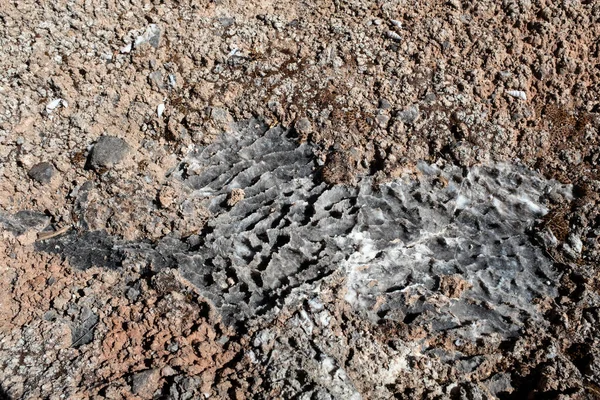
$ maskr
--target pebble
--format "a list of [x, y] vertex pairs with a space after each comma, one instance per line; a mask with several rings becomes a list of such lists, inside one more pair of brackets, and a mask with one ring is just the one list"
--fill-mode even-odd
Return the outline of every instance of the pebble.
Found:
[[388, 125], [390, 118], [388, 115], [384, 114], [378, 114], [375, 119], [376, 119], [377, 124], [381, 127], [384, 128]]
[[161, 31], [158, 25], [154, 24], [149, 24], [144, 33], [136, 38], [134, 45], [135, 49], [136, 48], [146, 43], [155, 48], [158, 48], [160, 43]]
[[523, 91], [513, 90], [509, 90], [505, 92], [511, 96], [525, 101], [526, 99], [527, 101], [527, 96], [525, 92]]
[[379, 108], [384, 110], [388, 110], [392, 108], [392, 106], [390, 102], [386, 99], [382, 98], [380, 99], [379, 100]]
[[45, 184], [50, 182], [55, 173], [55, 168], [51, 163], [47, 162], [40, 162], [32, 167], [29, 171], [28, 174], [29, 177], [34, 180], [41, 184]]
[[68, 107], [68, 102], [63, 99], [58, 98], [60, 99], [57, 99], [53, 100], [46, 105], [46, 113], [49, 114], [53, 112], [57, 107], [61, 106], [65, 108]]
[[151, 72], [148, 76], [149, 81], [154, 83], [158, 88], [162, 89], [164, 88], [163, 79], [163, 75], [161, 71], [153, 71], [155, 72]]
[[140, 294], [140, 291], [137, 289], [133, 287], [129, 287], [126, 291], [126, 296], [130, 301], [135, 302], [138, 298]]
[[411, 106], [406, 109], [402, 111], [397, 114], [398, 118], [404, 123], [406, 124], [410, 124], [414, 123], [419, 116], [419, 112], [416, 106]]
[[230, 121], [231, 117], [228, 111], [222, 108], [218, 107], [213, 107], [211, 110], [211, 117], [215, 122], [223, 124], [231, 122]]
[[158, 387], [158, 383], [160, 379], [160, 370], [156, 369], [150, 369], [134, 374], [132, 380], [132, 392], [144, 398], [151, 398]]
[[89, 159], [89, 164], [93, 169], [104, 168], [110, 168], [121, 162], [130, 151], [129, 145], [122, 139], [114, 136], [101, 136], [92, 149]]
[[312, 126], [310, 122], [307, 118], [303, 117], [296, 122], [295, 126], [294, 126], [297, 132], [304, 135], [308, 134], [312, 132]]
[[221, 17], [217, 19], [217, 20], [221, 26], [225, 27], [226, 28], [231, 26], [235, 23], [235, 19], [230, 17]]

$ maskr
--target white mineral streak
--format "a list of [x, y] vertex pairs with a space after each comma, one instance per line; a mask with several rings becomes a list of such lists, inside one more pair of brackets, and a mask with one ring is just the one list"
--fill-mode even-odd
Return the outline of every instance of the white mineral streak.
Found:
[[512, 90], [508, 90], [506, 93], [511, 96], [525, 101], [527, 100], [527, 96], [525, 92], [524, 91]]

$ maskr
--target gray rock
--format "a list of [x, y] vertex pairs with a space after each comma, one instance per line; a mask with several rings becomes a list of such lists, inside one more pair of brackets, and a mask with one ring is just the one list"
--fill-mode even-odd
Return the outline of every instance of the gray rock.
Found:
[[138, 298], [140, 294], [140, 292], [137, 288], [131, 287], [129, 287], [126, 291], [126, 296], [130, 301], [135, 302]]
[[230, 114], [226, 109], [218, 107], [213, 107], [211, 108], [211, 112], [210, 114], [212, 119], [217, 123], [221, 125], [224, 125], [229, 123], [233, 120], [232, 119]]
[[384, 128], [388, 125], [390, 119], [389, 115], [383, 114], [378, 114], [375, 119], [376, 119], [377, 124], [381, 127]]
[[469, 383], [465, 383], [455, 389], [453, 398], [464, 400], [487, 400], [488, 398], [482, 390], [475, 384]]
[[581, 253], [583, 249], [583, 244], [580, 238], [576, 235], [572, 233], [570, 233], [567, 239], [568, 243], [573, 251], [577, 254]]
[[[183, 165], [194, 165], [202, 174], [179, 177], [200, 198], [207, 198], [205, 205], [214, 217], [209, 221], [202, 249], [177, 255], [179, 271], [215, 303], [226, 321], [240, 320], [273, 314], [308, 282], [313, 285], [339, 269], [347, 271], [347, 301], [375, 321], [382, 317], [433, 324], [434, 329], [456, 329], [470, 338], [469, 321], [477, 317], [480, 331], [511, 335], [525, 319], [540, 317], [530, 298], [554, 294], [552, 262], [527, 238], [526, 229], [547, 211], [539, 201], [549, 189], [558, 185], [522, 168], [501, 164], [471, 168], [464, 178], [460, 168], [448, 165], [444, 169], [420, 163], [421, 178], [394, 181], [374, 190], [371, 178], [364, 178], [357, 187], [329, 186], [315, 179], [316, 166], [310, 145], [294, 143], [280, 127], [261, 133], [250, 125], [190, 155]], [[442, 307], [432, 309], [431, 304], [441, 294], [435, 276], [456, 275], [474, 286], [458, 299]], [[226, 205], [227, 197], [232, 188], [243, 188], [246, 197], [229, 209]], [[407, 295], [422, 299], [408, 306]], [[444, 187], [435, 184], [441, 177], [450, 183]], [[386, 299], [378, 309], [372, 310], [379, 299]], [[370, 287], [367, 282], [379, 282]]]
[[305, 118], [300, 118], [295, 124], [294, 128], [296, 129], [298, 133], [305, 135], [311, 133], [312, 131], [312, 126], [310, 122], [307, 118], [303, 117]]
[[510, 374], [506, 373], [499, 373], [494, 375], [484, 382], [485, 385], [488, 391], [497, 396], [501, 393], [505, 392], [510, 393], [514, 390], [511, 383], [511, 378]]
[[386, 99], [385, 98], [381, 98], [379, 101], [379, 108], [383, 110], [390, 110], [392, 107], [391, 103]]
[[148, 43], [151, 47], [157, 48], [159, 47], [161, 34], [161, 30], [159, 26], [155, 24], [149, 24], [143, 34], [137, 37], [135, 41], [135, 47], [137, 48], [144, 44]]
[[42, 231], [47, 226], [50, 221], [49, 217], [42, 213], [28, 210], [22, 210], [12, 215], [8, 214], [0, 213], [0, 224], [6, 229], [18, 236], [30, 230]]
[[71, 325], [72, 347], [77, 347], [91, 342], [94, 337], [94, 331], [99, 319], [98, 314], [93, 313], [88, 307], [85, 306], [81, 307], [76, 307], [75, 312], [76, 316]]
[[169, 87], [173, 89], [176, 88], [177, 84], [176, 76], [174, 74], [170, 74], [169, 73], [168, 78]]
[[160, 371], [157, 369], [150, 369], [135, 374], [132, 378], [132, 392], [144, 398], [151, 398], [154, 393], [158, 387], [158, 383], [160, 379]]
[[84, 270], [93, 266], [99, 266], [111, 269], [119, 267], [124, 257], [121, 251], [117, 249], [114, 242], [115, 240], [102, 231], [89, 231], [79, 235], [72, 232], [49, 240], [39, 241], [35, 243], [35, 248], [40, 251], [59, 254], [68, 258], [71, 265], [76, 268]]
[[[475, 341], [483, 336], [503, 338], [514, 337], [525, 324], [548, 324], [532, 299], [557, 297], [558, 273], [540, 246], [531, 237], [530, 227], [545, 214], [548, 193], [570, 191], [567, 187], [520, 166], [504, 164], [481, 165], [465, 169], [449, 164], [437, 165], [418, 163], [416, 176], [406, 176], [375, 187], [372, 177], [362, 177], [355, 186], [329, 185], [319, 179], [317, 162], [310, 144], [299, 144], [287, 131], [251, 121], [234, 125], [233, 131], [188, 154], [170, 177], [212, 215], [193, 243], [172, 235], [155, 244], [138, 242], [126, 243], [99, 233], [75, 236], [68, 234], [44, 244], [47, 250], [67, 255], [73, 265], [85, 267], [108, 261], [115, 267], [120, 261], [145, 260], [151, 272], [174, 268], [210, 302], [226, 324], [263, 323], [276, 317], [281, 309], [301, 306], [332, 280], [343, 282], [344, 299], [355, 312], [371, 322], [423, 326], [435, 333], [449, 331], [462, 342]], [[290, 398], [314, 384], [314, 398], [353, 398], [358, 394], [338, 358], [322, 351], [313, 343], [335, 321], [326, 315], [315, 320], [302, 308], [290, 321], [294, 342], [279, 341], [278, 333], [261, 332], [254, 336], [252, 357], [267, 365], [272, 348], [277, 348], [279, 361], [266, 372], [271, 383], [286, 380], [283, 397]], [[482, 386], [457, 386], [452, 392], [457, 398], [474, 399], [511, 390], [510, 376], [497, 375]], [[465, 358], [459, 353], [437, 348], [428, 350], [429, 356], [451, 363], [464, 374], [478, 370], [482, 357]], [[199, 395], [176, 379], [168, 385], [168, 392], [175, 400]], [[133, 379], [135, 392], [155, 393], [146, 384], [152, 373], [146, 371]], [[457, 285], [465, 283], [464, 289], [439, 284], [449, 275]], [[244, 196], [234, 203], [228, 201], [233, 190], [243, 191]], [[291, 363], [300, 362], [302, 374], [294, 375]], [[591, 375], [598, 369], [596, 359], [589, 365]]]
[[90, 154], [88, 162], [90, 167], [95, 169], [106, 168], [110, 168], [121, 162], [126, 157], [130, 150], [129, 146], [123, 139], [112, 136], [101, 136], [97, 141]]
[[41, 184], [45, 184], [50, 182], [56, 171], [54, 167], [51, 163], [47, 162], [40, 162], [32, 167], [29, 171], [28, 174], [29, 177], [34, 180]]
[[164, 83], [164, 79], [163, 75], [161, 71], [153, 71], [155, 72], [151, 72], [148, 76], [149, 83], [154, 83], [159, 89], [163, 89], [165, 87]]
[[198, 399], [203, 396], [200, 392], [200, 388], [202, 383], [200, 379], [196, 377], [188, 377], [181, 375], [175, 377], [172, 383], [169, 388], [169, 398], [175, 400], [183, 400]]
[[235, 19], [231, 17], [219, 17], [221, 18], [217, 18], [217, 20], [222, 27], [227, 28], [231, 26], [235, 23]]
[[415, 122], [419, 116], [419, 112], [418, 108], [414, 106], [411, 106], [406, 109], [397, 113], [397, 117], [404, 123], [407, 124], [411, 124]]

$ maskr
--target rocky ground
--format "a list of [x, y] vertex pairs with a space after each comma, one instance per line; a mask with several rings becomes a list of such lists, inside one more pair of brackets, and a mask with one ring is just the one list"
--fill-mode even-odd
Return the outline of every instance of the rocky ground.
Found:
[[124, 399], [261, 398], [600, 399], [600, 3], [593, 1], [350, 1], [276, 2], [268, 0], [224, 1], [35, 2], [2, 0], [0, 8], [0, 398]]

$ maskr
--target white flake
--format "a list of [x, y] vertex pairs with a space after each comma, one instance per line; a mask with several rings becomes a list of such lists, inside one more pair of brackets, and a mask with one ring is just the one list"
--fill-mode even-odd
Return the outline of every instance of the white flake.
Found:
[[63, 99], [59, 98], [51, 101], [46, 105], [45, 110], [46, 108], [46, 113], [48, 114], [52, 113], [55, 109], [62, 105], [62, 107], [67, 108], [69, 104]]
[[133, 47], [133, 45], [131, 42], [120, 49], [120, 52], [124, 54], [130, 53]]
[[527, 96], [525, 92], [523, 91], [513, 90], [510, 90], [506, 91], [506, 93], [511, 96], [525, 101], [527, 100]]
[[400, 41], [402, 38], [399, 34], [393, 31], [389, 31], [388, 30], [387, 35], [390, 39], [392, 39], [396, 41]]

